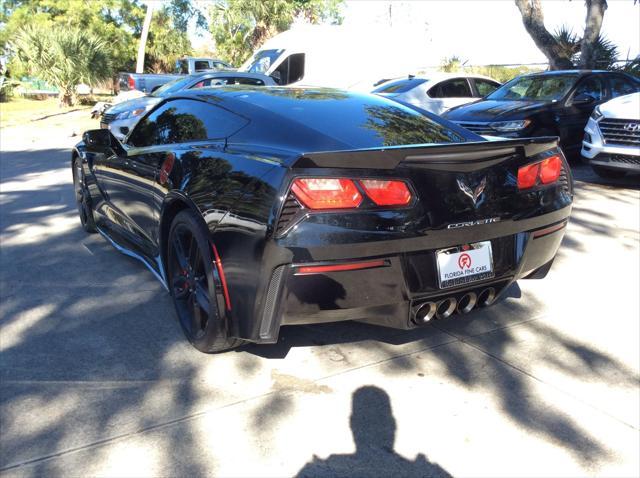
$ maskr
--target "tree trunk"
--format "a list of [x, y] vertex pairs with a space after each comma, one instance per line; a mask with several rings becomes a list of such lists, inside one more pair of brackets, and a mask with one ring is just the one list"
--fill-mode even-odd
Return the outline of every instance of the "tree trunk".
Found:
[[607, 0], [586, 0], [587, 13], [584, 33], [581, 44], [580, 67], [584, 69], [594, 69], [598, 67], [595, 63], [596, 58], [594, 56], [596, 44], [601, 30], [604, 14], [607, 7]]
[[514, 0], [521, 14], [524, 26], [536, 45], [547, 58], [549, 62], [550, 69], [554, 70], [563, 69], [572, 69], [574, 66], [569, 58], [563, 55], [562, 50], [553, 36], [545, 27], [543, 14], [540, 0]]
[[75, 91], [66, 89], [60, 89], [59, 97], [60, 99], [59, 103], [59, 107], [74, 106], [75, 104]]
[[144, 21], [140, 39], [137, 57], [136, 69], [136, 73], [143, 73], [144, 71], [145, 48], [151, 22], [153, 10], [153, 6], [152, 2], [147, 2], [147, 9]]

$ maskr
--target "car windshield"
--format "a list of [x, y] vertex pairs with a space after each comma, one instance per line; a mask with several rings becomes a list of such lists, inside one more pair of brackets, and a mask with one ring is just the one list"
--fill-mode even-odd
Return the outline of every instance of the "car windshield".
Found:
[[193, 79], [189, 77], [184, 78], [178, 78], [167, 83], [155, 90], [151, 95], [157, 97], [162, 97], [167, 95], [181, 90], [185, 88]]
[[389, 82], [374, 90], [374, 93], [402, 93], [406, 92], [423, 83], [429, 80], [425, 79], [410, 78], [408, 79], [398, 80]]
[[486, 97], [489, 100], [526, 100], [557, 101], [564, 97], [578, 79], [578, 75], [574, 74], [568, 74], [564, 75], [528, 76], [514, 79], [501, 87]]
[[283, 52], [283, 49], [277, 50], [262, 50], [256, 53], [250, 60], [250, 61], [241, 68], [242, 71], [247, 71], [253, 73], [266, 73]]

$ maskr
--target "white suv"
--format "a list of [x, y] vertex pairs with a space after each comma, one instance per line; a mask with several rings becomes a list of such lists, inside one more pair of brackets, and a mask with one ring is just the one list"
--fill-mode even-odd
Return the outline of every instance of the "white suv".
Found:
[[581, 153], [583, 160], [592, 166], [593, 170], [600, 176], [604, 178], [616, 178], [624, 176], [627, 172], [640, 173], [640, 93], [634, 93], [619, 97], [602, 104], [595, 108], [586, 126]]

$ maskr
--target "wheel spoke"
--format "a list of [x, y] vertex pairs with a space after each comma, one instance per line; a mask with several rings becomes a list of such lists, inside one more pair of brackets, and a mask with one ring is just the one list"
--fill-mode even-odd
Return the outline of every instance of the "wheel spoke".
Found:
[[186, 255], [182, 244], [180, 240], [179, 234], [176, 234], [173, 239], [172, 244], [175, 253], [176, 259], [181, 270], [182, 271], [186, 271], [188, 266], [187, 256]]
[[192, 292], [190, 295], [188, 300], [191, 311], [191, 319], [192, 333], [196, 334], [202, 330], [202, 312], [200, 307], [197, 301], [197, 296], [196, 292]]
[[200, 251], [197, 242], [192, 235], [190, 239], [189, 250], [188, 261], [191, 266], [194, 273], [196, 273], [199, 265], [200, 259]]
[[197, 282], [195, 288], [194, 292], [196, 305], [200, 307], [205, 313], [208, 317], [210, 309], [209, 295], [206, 288], [199, 282]]

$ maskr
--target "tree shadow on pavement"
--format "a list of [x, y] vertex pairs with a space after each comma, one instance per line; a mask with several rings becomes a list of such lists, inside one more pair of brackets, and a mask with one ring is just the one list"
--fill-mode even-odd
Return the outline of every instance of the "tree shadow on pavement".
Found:
[[357, 451], [352, 454], [333, 454], [324, 459], [315, 456], [295, 475], [301, 478], [330, 476], [336, 477], [359, 476], [357, 477], [400, 476], [410, 477], [414, 476], [447, 478], [452, 476], [437, 464], [430, 462], [426, 456], [421, 453], [412, 462], [394, 451], [395, 438], [397, 426], [394, 418], [389, 395], [383, 389], [373, 386], [364, 386], [356, 390], [352, 396], [352, 411], [350, 419], [350, 426]]
[[571, 169], [574, 180], [586, 183], [589, 187], [594, 186], [604, 187], [607, 192], [614, 192], [623, 189], [640, 190], [640, 174], [628, 174], [622, 178], [610, 179], [601, 178], [595, 173], [589, 165], [579, 163], [572, 165]]
[[[353, 322], [283, 328], [278, 344], [246, 347], [231, 353], [207, 356], [192, 349], [181, 332], [169, 297], [142, 264], [117, 253], [103, 238], [83, 234], [75, 211], [68, 150], [44, 150], [17, 155], [3, 153], [0, 231], [3, 241], [0, 253], [0, 313], [2, 366], [0, 370], [1, 467], [17, 470], [31, 463], [39, 476], [80, 474], [75, 469], [60, 469], [55, 461], [81, 450], [89, 451], [88, 470], [104, 474], [104, 464], [119, 462], [126, 467], [135, 465], [136, 457], [116, 455], [105, 445], [141, 435], [173, 422], [274, 390], [271, 381], [263, 378], [270, 368], [282, 367], [307, 381], [293, 381], [286, 393], [305, 393], [299, 385], [364, 366], [381, 367], [376, 372], [380, 381], [405, 371], [408, 383], [422, 371], [425, 362], [445, 372], [439, 379], [461, 385], [461, 389], [481, 390], [495, 399], [496, 409], [518, 428], [544, 442], [556, 444], [582, 464], [608, 459], [607, 437], [598, 437], [559, 405], [536, 394], [538, 382], [505, 362], [502, 355], [523, 345], [511, 324], [544, 340], [548, 356], [540, 349], [538, 359], [556, 370], [582, 381], [594, 380], [612, 388], [622, 384], [637, 388], [638, 375], [616, 359], [613, 353], [536, 321], [543, 303], [518, 299], [520, 291], [514, 286], [507, 301], [445, 323], [404, 332]], [[423, 455], [409, 461], [394, 450], [395, 424], [387, 391], [368, 386], [354, 394], [351, 426], [357, 446], [356, 454], [312, 460], [299, 472], [299, 476], [345, 474], [450, 476]], [[189, 433], [172, 432], [155, 442], [141, 440], [141, 449], [156, 458], [147, 474], [208, 476], [216, 473], [216, 455], [200, 454], [199, 441], [226, 431], [214, 428], [203, 435], [185, 419]], [[294, 402], [281, 399], [276, 389], [270, 407], [238, 437], [253, 436], [292, 413]], [[474, 337], [491, 334], [491, 358], [471, 342]], [[312, 350], [297, 364], [298, 355], [288, 353], [295, 348]], [[427, 432], [437, 436], [445, 430], [434, 428]], [[48, 174], [59, 174], [61, 181], [51, 179]], [[344, 361], [334, 363], [332, 354]]]

